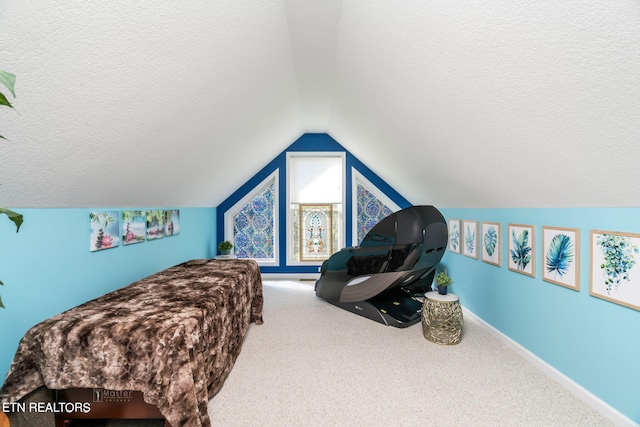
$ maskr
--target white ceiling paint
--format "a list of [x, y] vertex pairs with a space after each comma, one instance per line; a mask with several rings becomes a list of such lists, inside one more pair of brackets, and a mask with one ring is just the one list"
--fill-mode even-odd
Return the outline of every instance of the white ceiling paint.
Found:
[[329, 130], [333, 136], [415, 204], [426, 203], [450, 207], [640, 206], [640, 66], [640, 4], [636, 1], [490, 1], [458, 2], [373, 0], [344, 2], [338, 41], [336, 82]]
[[335, 68], [335, 58], [342, 0], [285, 0], [288, 28], [291, 42], [291, 46], [300, 99], [300, 111], [304, 125], [304, 131], [310, 133], [326, 133], [328, 124], [331, 101], [331, 91], [333, 84], [333, 75]]
[[0, 133], [10, 139], [0, 142], [0, 207], [179, 207], [216, 206], [304, 132], [327, 132], [412, 202], [444, 207], [640, 206], [640, 155], [640, 4], [636, 1], [560, 1], [491, 0], [470, 2], [363, 0], [139, 1], [5, 0], [0, 4], [0, 68], [18, 74], [16, 110], [0, 109]]

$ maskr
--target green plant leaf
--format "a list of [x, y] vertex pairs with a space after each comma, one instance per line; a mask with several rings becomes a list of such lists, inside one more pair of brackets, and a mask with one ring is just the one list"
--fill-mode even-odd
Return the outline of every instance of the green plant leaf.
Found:
[[4, 208], [0, 208], [0, 214], [6, 214], [9, 218], [12, 222], [13, 221], [16, 226], [16, 232], [18, 232], [23, 222], [23, 215], [8, 209]]
[[561, 277], [569, 271], [569, 267], [573, 260], [574, 252], [573, 245], [569, 236], [562, 234], [556, 234], [551, 241], [545, 257], [546, 261], [546, 269], [548, 273], [556, 272]]
[[488, 256], [492, 256], [496, 247], [497, 243], [497, 233], [494, 227], [490, 226], [484, 236], [484, 243]]
[[0, 93], [0, 105], [5, 105], [11, 108], [13, 108], [13, 107], [4, 94]]
[[5, 306], [3, 305], [1, 297], [0, 298], [0, 308], [5, 308]]
[[9, 89], [13, 96], [15, 97], [14, 87], [16, 79], [16, 75], [3, 71], [0, 70], [0, 83], [2, 84]]
[[512, 230], [512, 240], [514, 249], [510, 249], [510, 253], [513, 261], [516, 265], [519, 270], [524, 271], [527, 265], [531, 260], [531, 248], [528, 244], [528, 230], [523, 230], [518, 239], [515, 234], [515, 230]]

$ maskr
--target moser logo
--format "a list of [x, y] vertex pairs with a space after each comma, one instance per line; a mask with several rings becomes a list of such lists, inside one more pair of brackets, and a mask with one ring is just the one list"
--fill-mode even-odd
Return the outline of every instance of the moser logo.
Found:
[[124, 390], [111, 390], [105, 389], [97, 388], [93, 390], [93, 402], [97, 403], [104, 402], [130, 402], [132, 395], [132, 391]]

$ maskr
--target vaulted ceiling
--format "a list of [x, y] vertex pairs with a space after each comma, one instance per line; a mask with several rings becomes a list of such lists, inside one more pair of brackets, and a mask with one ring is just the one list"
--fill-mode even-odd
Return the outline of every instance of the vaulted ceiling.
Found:
[[4, 0], [0, 5], [0, 69], [17, 74], [15, 110], [0, 108], [0, 133], [9, 139], [0, 143], [0, 207], [183, 207], [216, 206], [304, 132], [328, 133], [414, 204], [433, 204], [439, 207], [539, 207], [640, 206], [640, 5], [637, 1], [577, 0], [533, 2], [529, 0], [444, 1], [340, 0], [240, 0], [138, 1]]

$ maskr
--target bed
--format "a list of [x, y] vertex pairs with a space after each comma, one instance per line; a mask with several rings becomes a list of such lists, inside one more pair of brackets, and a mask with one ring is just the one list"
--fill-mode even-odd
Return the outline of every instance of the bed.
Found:
[[46, 320], [30, 329], [21, 341], [0, 393], [0, 402], [15, 402], [42, 386], [53, 391], [75, 388], [137, 391], [143, 394], [145, 402], [155, 406], [172, 426], [211, 426], [207, 410], [208, 400], [220, 390], [239, 354], [250, 323], [261, 324], [263, 300], [261, 276], [257, 263], [251, 260], [200, 260], [190, 261], [174, 266]]

